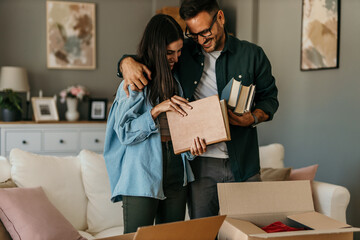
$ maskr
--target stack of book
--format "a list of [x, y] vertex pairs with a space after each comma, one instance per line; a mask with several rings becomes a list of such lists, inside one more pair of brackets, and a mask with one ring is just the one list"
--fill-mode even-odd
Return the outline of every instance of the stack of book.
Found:
[[254, 99], [255, 93], [255, 85], [251, 84], [248, 86], [244, 86], [241, 81], [238, 81], [233, 78], [232, 78], [223, 90], [221, 98], [227, 100], [227, 104], [229, 109], [233, 110], [234, 113], [240, 115], [250, 111], [252, 107]]

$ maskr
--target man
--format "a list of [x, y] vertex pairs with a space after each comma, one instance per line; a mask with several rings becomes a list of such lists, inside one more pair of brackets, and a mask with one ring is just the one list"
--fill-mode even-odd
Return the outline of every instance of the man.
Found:
[[[180, 15], [185, 21], [187, 26], [185, 35], [189, 38], [185, 42], [176, 72], [184, 91], [185, 98], [189, 100], [196, 100], [216, 94], [220, 96], [223, 89], [231, 78], [241, 81], [243, 85], [253, 84], [257, 87], [252, 112], [247, 112], [241, 116], [235, 115], [232, 111], [228, 111], [231, 135], [231, 141], [208, 146], [205, 153], [201, 150], [195, 154], [200, 155], [190, 162], [196, 181], [190, 184], [189, 208], [190, 218], [197, 218], [218, 215], [219, 207], [217, 193], [217, 183], [224, 182], [260, 181], [259, 155], [257, 133], [255, 125], [262, 122], [271, 120], [278, 107], [277, 90], [274, 77], [272, 76], [270, 63], [262, 49], [254, 44], [245, 41], [241, 41], [232, 36], [228, 35], [224, 28], [225, 17], [216, 0], [183, 0], [180, 9]], [[130, 84], [132, 90], [140, 89], [147, 84], [147, 80], [143, 73], [151, 80], [151, 74], [147, 68], [133, 59], [126, 57], [120, 60], [118, 75], [122, 72], [127, 85]]]

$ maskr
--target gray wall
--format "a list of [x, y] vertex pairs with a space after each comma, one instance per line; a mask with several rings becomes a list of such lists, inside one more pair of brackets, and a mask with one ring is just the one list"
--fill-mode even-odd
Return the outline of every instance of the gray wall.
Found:
[[[137, 45], [148, 21], [156, 10], [164, 6], [178, 6], [179, 0], [101, 0], [79, 1], [96, 3], [96, 16], [97, 66], [95, 70], [52, 70], [46, 68], [46, 0], [0, 0], [0, 66], [21, 66], [26, 68], [28, 72], [32, 97], [37, 95], [42, 88], [44, 96], [52, 96], [59, 93], [63, 89], [74, 84], [81, 84], [88, 88], [92, 97], [96, 97], [112, 99], [121, 80], [116, 77], [116, 67], [119, 57], [126, 53], [132, 53], [136, 52]], [[82, 119], [87, 119], [87, 103], [83, 102], [78, 106]], [[60, 118], [64, 119], [65, 105], [58, 103]]]
[[[360, 17], [358, 13], [360, 9], [360, 0], [341, 1], [340, 32], [340, 69], [312, 71], [304, 72], [300, 71], [301, 22], [302, 0], [223, 0], [219, 1], [225, 9], [236, 9], [236, 16], [227, 17], [227, 21], [236, 21], [236, 28], [235, 33], [238, 38], [254, 42], [263, 47], [273, 66], [273, 74], [276, 78], [279, 91], [280, 107], [272, 122], [261, 124], [258, 128], [260, 143], [262, 145], [278, 142], [285, 146], [285, 165], [294, 168], [299, 168], [314, 164], [319, 164], [316, 180], [342, 185], [348, 188], [351, 198], [347, 213], [348, 223], [354, 226], [360, 227], [360, 146], [360, 129], [357, 125], [357, 121], [360, 117], [360, 96], [358, 92], [360, 88], [360, 26]], [[360, 239], [360, 233], [355, 233], [355, 239]]]
[[[236, 14], [230, 11], [228, 21], [236, 22], [234, 32], [239, 38], [257, 42], [266, 52], [273, 66], [273, 71], [279, 90], [280, 107], [273, 121], [259, 126], [259, 136], [261, 145], [276, 142], [284, 144], [286, 153], [285, 165], [297, 168], [319, 163], [319, 167], [316, 178], [318, 180], [342, 185], [348, 188], [351, 194], [351, 200], [347, 214], [349, 223], [355, 226], [360, 226], [360, 193], [359, 189], [360, 175], [360, 149], [359, 145], [360, 131], [357, 121], [360, 117], [360, 97], [357, 93], [360, 88], [360, 46], [360, 17], [358, 13], [360, 6], [360, 0], [342, 0], [341, 13], [340, 60], [340, 69], [305, 72], [300, 72], [301, 0], [221, 0], [220, 3], [226, 8], [231, 10], [236, 9]], [[145, 25], [156, 9], [166, 5], [177, 5], [179, 0], [152, 0], [106, 0], [86, 1], [97, 3], [97, 69], [93, 71], [63, 70], [50, 70], [46, 68], [46, 51], [45, 0], [0, 0], [0, 66], [7, 65], [23, 66], [28, 68], [32, 95], [42, 89], [45, 95], [52, 96], [69, 85], [77, 83], [87, 86], [94, 97], [104, 97], [111, 98], [119, 83], [115, 75], [117, 59], [123, 54], [134, 52]], [[85, 114], [86, 110], [84, 107], [80, 110]], [[59, 105], [62, 111], [65, 106]]]
[[[360, 46], [360, 17], [358, 13], [360, 9], [360, 0], [341, 1], [340, 52], [340, 69], [300, 72], [301, 9], [302, 5], [302, 0], [259, 0], [259, 7], [258, 44], [264, 48], [271, 61], [279, 90], [280, 108], [273, 121], [260, 127], [259, 132], [262, 145], [276, 141], [285, 145], [285, 164], [296, 168], [318, 163], [319, 167], [316, 178], [318, 180], [342, 185], [348, 188], [351, 194], [351, 199], [347, 214], [348, 222], [355, 226], [360, 226], [360, 146], [360, 128], [357, 124], [360, 117], [360, 96], [358, 92], [360, 88]], [[360, 235], [356, 233], [356, 239], [360, 239]]]

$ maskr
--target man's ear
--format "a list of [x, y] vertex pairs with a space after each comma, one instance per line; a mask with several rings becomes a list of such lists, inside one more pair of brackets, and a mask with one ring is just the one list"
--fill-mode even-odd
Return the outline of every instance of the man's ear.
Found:
[[225, 24], [225, 16], [223, 11], [221, 10], [219, 10], [218, 14], [218, 18], [219, 22], [223, 25]]

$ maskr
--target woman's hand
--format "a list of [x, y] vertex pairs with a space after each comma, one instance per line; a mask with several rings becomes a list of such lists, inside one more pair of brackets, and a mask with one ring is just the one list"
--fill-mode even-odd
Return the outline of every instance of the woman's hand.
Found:
[[205, 139], [197, 137], [193, 140], [193, 142], [190, 148], [190, 151], [192, 155], [197, 156], [202, 154], [206, 152], [207, 148], [206, 144]]
[[187, 100], [181, 97], [175, 95], [170, 99], [166, 100], [157, 105], [151, 110], [151, 114], [153, 118], [154, 119], [155, 119], [163, 112], [172, 111], [176, 112], [182, 116], [186, 116], [187, 114], [184, 110], [185, 108], [192, 109], [192, 106], [189, 105]]

